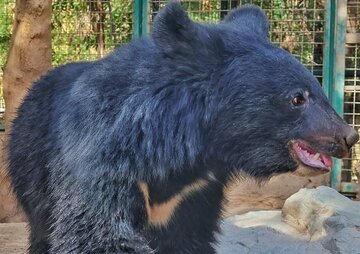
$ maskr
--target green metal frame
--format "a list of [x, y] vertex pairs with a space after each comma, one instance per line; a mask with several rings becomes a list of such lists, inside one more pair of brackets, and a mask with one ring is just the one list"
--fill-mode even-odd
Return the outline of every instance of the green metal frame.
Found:
[[138, 38], [147, 34], [148, 30], [148, 0], [135, 0], [134, 15], [134, 34], [133, 34], [135, 38]]
[[334, 61], [334, 54], [335, 48], [334, 44], [335, 32], [335, 21], [336, 11], [335, 4], [336, 0], [328, 0], [326, 4], [325, 28], [324, 35], [325, 35], [324, 42], [324, 54], [323, 77], [323, 88], [325, 93], [327, 97], [331, 100], [332, 96], [332, 86], [333, 82], [332, 77]]
[[[347, 0], [328, 0], [326, 5], [325, 48], [323, 76], [323, 86], [324, 90], [336, 112], [342, 117], [344, 113], [343, 102], [344, 104], [345, 65], [345, 42], [346, 32], [347, 10]], [[339, 191], [342, 190], [341, 178], [342, 162], [339, 158], [334, 160], [334, 165], [331, 171], [330, 182], [331, 187]], [[349, 187], [346, 186], [347, 192], [349, 192]]]

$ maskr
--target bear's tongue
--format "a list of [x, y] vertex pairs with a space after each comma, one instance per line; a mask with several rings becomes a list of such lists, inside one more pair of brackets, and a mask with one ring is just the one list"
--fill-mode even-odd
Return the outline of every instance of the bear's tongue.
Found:
[[316, 168], [327, 170], [331, 169], [333, 165], [333, 162], [331, 157], [324, 154], [314, 152], [303, 144], [299, 142], [295, 142], [294, 144], [293, 142], [293, 148], [297, 156], [300, 160], [300, 161], [306, 165], [311, 167]]

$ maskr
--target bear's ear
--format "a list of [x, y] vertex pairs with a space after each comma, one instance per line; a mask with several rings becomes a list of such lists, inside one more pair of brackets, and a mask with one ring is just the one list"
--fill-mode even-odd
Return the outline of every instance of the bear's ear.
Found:
[[258, 35], [267, 38], [269, 30], [269, 24], [267, 16], [265, 14], [257, 5], [247, 4], [233, 10], [225, 17], [224, 22], [229, 25], [233, 26], [236, 29], [242, 32], [250, 33]]
[[187, 14], [180, 4], [176, 2], [171, 2], [163, 9], [157, 14], [155, 18], [152, 32], [152, 36], [157, 46], [165, 53], [170, 55], [176, 51], [180, 51], [184, 52], [187, 50], [191, 50], [192, 45], [197, 39], [197, 28], [195, 23], [191, 21]]

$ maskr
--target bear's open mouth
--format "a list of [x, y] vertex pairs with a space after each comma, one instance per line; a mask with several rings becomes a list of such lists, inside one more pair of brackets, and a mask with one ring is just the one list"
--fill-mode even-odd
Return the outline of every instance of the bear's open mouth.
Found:
[[303, 142], [298, 141], [294, 141], [291, 145], [292, 145], [292, 150], [294, 151], [295, 155], [300, 162], [305, 165], [309, 167], [328, 171], [332, 168], [333, 164], [332, 158], [330, 156], [317, 152], [314, 151], [303, 143]]

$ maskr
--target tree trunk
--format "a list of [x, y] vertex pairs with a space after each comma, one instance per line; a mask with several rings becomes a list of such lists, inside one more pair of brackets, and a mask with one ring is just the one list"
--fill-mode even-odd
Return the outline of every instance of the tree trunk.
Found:
[[[35, 81], [45, 72], [51, 67], [51, 0], [16, 0], [15, 17], [10, 47], [6, 64], [5, 64], [3, 76], [3, 87], [5, 103], [5, 133], [8, 134], [11, 127], [11, 122], [14, 118], [18, 107], [26, 94], [29, 87]], [[6, 175], [6, 155], [1, 149], [0, 188], [0, 198], [1, 202], [0, 211], [0, 221], [5, 222], [19, 220], [19, 212], [14, 198], [9, 189], [9, 179]], [[4, 146], [7, 141], [3, 141], [0, 145]]]
[[[104, 55], [105, 47], [105, 36], [104, 29], [105, 23], [106, 13], [104, 9], [104, 5], [106, 2], [102, 0], [91, 0], [90, 2], [89, 0], [91, 22], [93, 29], [96, 35], [97, 51], [97, 57], [101, 59]], [[108, 3], [110, 6], [110, 1]]]

